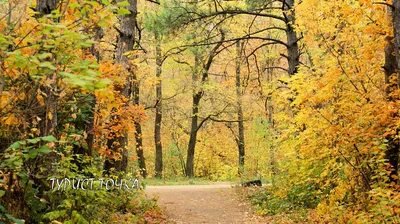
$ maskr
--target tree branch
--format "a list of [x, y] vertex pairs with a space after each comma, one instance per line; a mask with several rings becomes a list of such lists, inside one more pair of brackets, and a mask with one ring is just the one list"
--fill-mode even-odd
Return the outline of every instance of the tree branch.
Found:
[[394, 6], [393, 5], [386, 2], [373, 2], [373, 4], [380, 5], [385, 5], [391, 8], [392, 9], [394, 9]]
[[[203, 14], [203, 15], [196, 13], [199, 17], [189, 20], [188, 23], [203, 19], [220, 15], [228, 15], [226, 14], [233, 15], [238, 15], [242, 14], [247, 15], [254, 15], [262, 17], [266, 17], [276, 19], [285, 22], [285, 18], [280, 16], [275, 15], [266, 13], [263, 13], [251, 11], [246, 11], [238, 9], [234, 10], [217, 11], [209, 14]], [[267, 7], [269, 8], [264, 8], [267, 9], [280, 9], [280, 7]]]
[[270, 66], [272, 67], [268, 67], [263, 70], [274, 69], [280, 69], [284, 71], [288, 72], [288, 69], [278, 66]]
[[153, 0], [145, 0], [147, 1], [155, 4], [160, 5], [160, 2]]
[[200, 122], [196, 130], [196, 132], [200, 129], [205, 122], [210, 119], [211, 120], [213, 120], [212, 116], [218, 116], [224, 112], [229, 105], [228, 103], [223, 109], [216, 114], [210, 114]]

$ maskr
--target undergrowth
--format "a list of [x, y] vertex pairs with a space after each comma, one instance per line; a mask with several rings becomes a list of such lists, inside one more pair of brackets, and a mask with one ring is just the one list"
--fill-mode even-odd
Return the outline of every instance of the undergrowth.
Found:
[[[55, 140], [52, 136], [19, 141], [9, 147], [3, 155], [0, 161], [0, 174], [1, 178], [0, 187], [0, 223], [58, 223], [73, 224], [128, 223], [164, 223], [165, 219], [154, 198], [147, 198], [142, 189], [131, 180], [138, 178], [137, 174], [111, 173], [106, 175], [100, 168], [102, 164], [88, 157], [79, 158], [62, 155], [62, 159], [50, 168], [43, 166], [43, 159], [53, 156], [50, 147]], [[93, 178], [90, 189], [88, 184], [73, 188], [73, 183], [67, 186], [63, 180], [81, 180]], [[118, 180], [113, 187], [102, 187], [100, 180]], [[77, 163], [83, 168], [78, 169]], [[130, 183], [126, 185], [121, 183]]]

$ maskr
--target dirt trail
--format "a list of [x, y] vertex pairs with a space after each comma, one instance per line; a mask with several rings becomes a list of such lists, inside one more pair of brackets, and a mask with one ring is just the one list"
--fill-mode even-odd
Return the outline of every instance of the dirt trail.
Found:
[[210, 185], [196, 185], [174, 186], [147, 186], [146, 193], [151, 196], [159, 196], [159, 205], [164, 208], [168, 218], [168, 223], [187, 224], [207, 223], [214, 224], [222, 223], [226, 224], [245, 223], [269, 223], [267, 219], [254, 215], [252, 212], [249, 204], [240, 200], [229, 183], [218, 183]]

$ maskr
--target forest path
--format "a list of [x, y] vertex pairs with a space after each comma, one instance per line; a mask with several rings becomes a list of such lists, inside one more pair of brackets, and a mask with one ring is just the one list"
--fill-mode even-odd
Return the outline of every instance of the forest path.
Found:
[[168, 223], [187, 224], [209, 223], [212, 224], [259, 223], [270, 223], [266, 218], [260, 217], [252, 213], [250, 205], [246, 202], [239, 199], [238, 195], [236, 195], [230, 183], [222, 182], [224, 183], [215, 183], [211, 185], [193, 185], [171, 186], [147, 186], [145, 192], [150, 196], [159, 196], [159, 205], [163, 208], [167, 216]]

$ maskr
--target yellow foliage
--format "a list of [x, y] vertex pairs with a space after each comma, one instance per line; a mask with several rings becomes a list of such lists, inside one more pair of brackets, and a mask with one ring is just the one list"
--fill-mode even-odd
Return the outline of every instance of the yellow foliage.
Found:
[[8, 117], [6, 117], [2, 119], [2, 123], [4, 123], [6, 125], [18, 125], [19, 123], [18, 119], [12, 114]]

